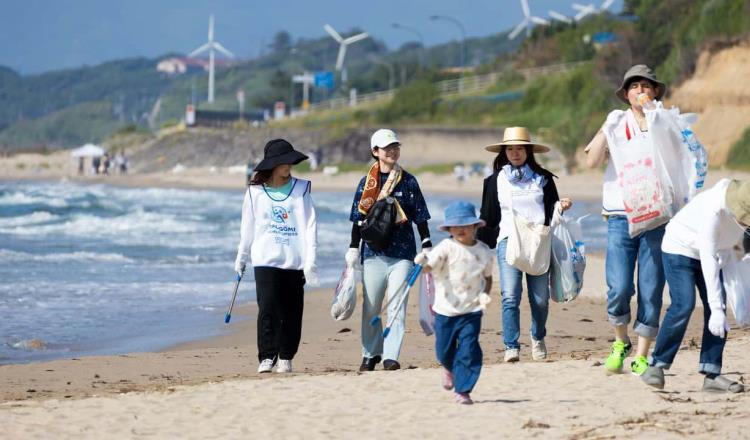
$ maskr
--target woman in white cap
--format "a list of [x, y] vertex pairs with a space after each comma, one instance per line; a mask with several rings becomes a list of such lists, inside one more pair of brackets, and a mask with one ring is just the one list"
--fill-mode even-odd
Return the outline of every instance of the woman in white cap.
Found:
[[[345, 257], [348, 266], [362, 265], [364, 292], [361, 338], [363, 358], [359, 371], [372, 371], [382, 359], [384, 370], [396, 370], [400, 368], [398, 360], [403, 340], [407, 301], [403, 301], [401, 308], [397, 309], [398, 299], [391, 301], [413, 266], [413, 260], [417, 253], [413, 228], [413, 224], [417, 225], [423, 250], [431, 247], [428, 223], [430, 215], [416, 178], [398, 165], [401, 144], [394, 132], [388, 129], [379, 129], [371, 137], [371, 153], [375, 161], [360, 182], [355, 193], [350, 216], [353, 223], [350, 246]], [[382, 337], [382, 323], [371, 324], [372, 319], [380, 313], [385, 298], [389, 306], [386, 314], [396, 317], [387, 338]]]
[[[487, 225], [480, 229], [478, 237], [491, 248], [496, 248], [501, 280], [503, 337], [505, 346], [504, 362], [517, 362], [520, 358], [520, 305], [524, 272], [506, 262], [508, 238], [514, 227], [514, 216], [518, 215], [533, 223], [549, 226], [553, 215], [555, 204], [559, 201], [563, 212], [572, 206], [570, 199], [559, 199], [552, 173], [539, 165], [535, 158], [535, 154], [551, 151], [547, 146], [531, 142], [528, 130], [524, 127], [510, 127], [505, 129], [502, 142], [484, 147], [487, 151], [498, 153], [493, 164], [494, 173], [484, 180], [481, 213], [480, 217]], [[545, 342], [549, 297], [549, 269], [543, 273], [535, 275], [525, 273], [532, 319], [531, 326], [532, 356], [533, 360], [544, 360], [548, 356]]]
[[317, 235], [316, 215], [311, 194], [311, 182], [291, 176], [291, 167], [305, 160], [307, 156], [295, 150], [290, 143], [282, 139], [268, 141], [265, 147], [263, 160], [255, 167], [255, 173], [245, 193], [242, 211], [241, 236], [235, 263], [235, 271], [243, 275], [247, 264], [253, 264], [258, 309], [257, 328], [257, 341], [259, 365], [258, 373], [269, 373], [277, 363], [276, 371], [280, 373], [292, 372], [292, 361], [300, 344], [304, 299], [303, 286], [308, 283], [314, 286], [318, 284], [316, 261]]
[[742, 242], [745, 230], [750, 224], [750, 182], [722, 179], [713, 187], [699, 194], [676, 214], [667, 226], [661, 248], [663, 261], [671, 302], [658, 333], [650, 364], [641, 377], [648, 384], [661, 390], [665, 384], [663, 369], [669, 369], [680, 347], [696, 302], [695, 295], [696, 287], [703, 306], [703, 322], [704, 326], [699, 361], [699, 372], [704, 375], [703, 391], [738, 393], [744, 391], [744, 386], [721, 375], [723, 352], [729, 328], [725, 311], [726, 305], [721, 276], [722, 259]]
[[[665, 229], [663, 224], [640, 233], [634, 237], [630, 236], [624, 196], [618, 182], [618, 172], [615, 162], [609, 157], [612, 151], [623, 151], [641, 138], [648, 138], [650, 134], [641, 99], [645, 96], [648, 101], [661, 99], [666, 91], [666, 85], [657, 79], [652, 70], [645, 65], [639, 64], [631, 67], [625, 74], [620, 87], [614, 94], [630, 107], [627, 111], [615, 110], [610, 113], [602, 128], [586, 148], [587, 164], [590, 168], [597, 168], [606, 162], [607, 166], [604, 174], [602, 213], [607, 222], [606, 279], [608, 287], [607, 298], [607, 313], [609, 322], [614, 326], [615, 337], [610, 354], [604, 363], [607, 374], [622, 373], [624, 361], [633, 349], [628, 333], [628, 325], [631, 320], [631, 298], [636, 292], [634, 281], [637, 266], [637, 310], [634, 322], [634, 332], [639, 336], [635, 355], [629, 367], [634, 376], [642, 374], [648, 366], [647, 355], [652, 342], [659, 330], [659, 323], [665, 279], [661, 253], [661, 244]], [[605, 135], [605, 131], [612, 133], [610, 141]]]

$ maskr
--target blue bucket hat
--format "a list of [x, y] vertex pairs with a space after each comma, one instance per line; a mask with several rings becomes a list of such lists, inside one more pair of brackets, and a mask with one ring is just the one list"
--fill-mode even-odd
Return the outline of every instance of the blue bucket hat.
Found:
[[439, 229], [443, 231], [447, 231], [449, 227], [460, 226], [466, 226], [478, 224], [480, 227], [486, 224], [484, 220], [477, 218], [475, 211], [475, 206], [471, 203], [462, 201], [458, 201], [450, 204], [445, 211], [445, 220], [443, 224], [439, 226]]

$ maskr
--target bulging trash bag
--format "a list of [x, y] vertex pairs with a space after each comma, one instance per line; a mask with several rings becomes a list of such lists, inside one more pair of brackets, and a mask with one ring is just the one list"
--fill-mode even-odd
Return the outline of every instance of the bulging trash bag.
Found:
[[586, 265], [586, 253], [580, 223], [584, 217], [577, 219], [568, 219], [558, 213], [559, 203], [555, 207], [551, 230], [552, 236], [552, 259], [550, 267], [550, 296], [553, 301], [560, 303], [571, 301], [579, 295], [583, 286], [584, 273]]
[[435, 314], [433, 308], [435, 297], [435, 288], [433, 275], [429, 273], [424, 273], [421, 278], [420, 286], [419, 305], [419, 322], [422, 329], [427, 336], [433, 335], [434, 331]]
[[664, 174], [663, 179], [666, 188], [671, 193], [672, 211], [676, 212], [691, 200], [703, 186], [707, 175], [708, 167], [707, 155], [705, 149], [698, 140], [690, 126], [691, 122], [695, 119], [692, 114], [681, 114], [677, 108], [666, 110], [659, 105], [655, 110], [645, 112], [650, 134], [650, 139], [654, 147], [655, 156]]
[[727, 304], [732, 310], [734, 314], [736, 323], [740, 328], [750, 326], [750, 255], [746, 255], [741, 261], [733, 253], [722, 269], [723, 277], [723, 283], [726, 293]]
[[357, 274], [359, 271], [347, 266], [343, 270], [339, 281], [335, 289], [331, 309], [331, 315], [334, 319], [339, 321], [349, 319], [353, 313], [356, 306], [356, 286], [358, 281], [362, 276]]

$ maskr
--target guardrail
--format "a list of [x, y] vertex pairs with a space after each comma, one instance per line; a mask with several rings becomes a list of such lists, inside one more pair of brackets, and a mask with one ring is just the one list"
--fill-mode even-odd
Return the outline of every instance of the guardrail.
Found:
[[[480, 92], [492, 86], [507, 72], [493, 72], [488, 74], [467, 76], [456, 79], [440, 81], [435, 84], [441, 96], [450, 96], [459, 94]], [[356, 107], [361, 105], [384, 101], [392, 99], [397, 89], [388, 90], [358, 95], [353, 99], [345, 98], [336, 98], [311, 104], [308, 111], [314, 111], [336, 109], [346, 107]], [[549, 74], [563, 72], [584, 65], [586, 61], [573, 62], [528, 68], [516, 69], [516, 72], [528, 79]]]

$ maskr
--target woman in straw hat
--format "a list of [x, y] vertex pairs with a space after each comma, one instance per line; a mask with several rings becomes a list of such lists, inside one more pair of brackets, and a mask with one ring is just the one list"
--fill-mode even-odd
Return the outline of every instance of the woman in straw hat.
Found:
[[[484, 180], [484, 185], [480, 218], [487, 224], [479, 230], [479, 238], [491, 248], [497, 247], [497, 255], [501, 278], [500, 282], [502, 297], [502, 321], [505, 350], [504, 361], [517, 362], [520, 357], [520, 322], [519, 309], [521, 297], [523, 272], [506, 262], [506, 251], [509, 234], [513, 227], [513, 217], [517, 214], [534, 223], [549, 226], [552, 218], [555, 204], [559, 201], [563, 210], [568, 210], [573, 203], [568, 199], [559, 199], [552, 173], [539, 165], [534, 155], [550, 151], [549, 147], [531, 141], [528, 130], [523, 127], [510, 127], [505, 129], [502, 142], [485, 147], [486, 150], [497, 154], [493, 164], [494, 173]], [[549, 297], [549, 271], [539, 275], [526, 274], [526, 278], [532, 319], [531, 327], [532, 355], [533, 360], [546, 360], [547, 352], [545, 342]]]
[[743, 385], [721, 375], [723, 352], [729, 328], [725, 312], [725, 293], [722, 285], [721, 268], [723, 258], [741, 243], [745, 230], [750, 224], [750, 182], [722, 179], [714, 187], [699, 194], [676, 214], [668, 224], [661, 247], [663, 261], [671, 302], [658, 333], [650, 365], [640, 378], [646, 383], [661, 390], [665, 384], [663, 369], [669, 369], [679, 349], [695, 305], [695, 293], [696, 287], [703, 306], [703, 332], [699, 364], [699, 372], [704, 375], [703, 391], [740, 393], [745, 390]]
[[[416, 255], [416, 250], [413, 226], [416, 224], [420, 237], [422, 249], [432, 248], [428, 224], [430, 215], [416, 178], [401, 168], [398, 162], [400, 155], [401, 144], [394, 131], [387, 129], [379, 129], [371, 137], [371, 155], [375, 160], [368, 172], [359, 182], [352, 204], [350, 219], [353, 223], [350, 246], [344, 259], [349, 267], [362, 264], [364, 293], [361, 332], [362, 351], [363, 355], [360, 371], [372, 371], [382, 358], [384, 370], [400, 370], [398, 359], [404, 336], [406, 313], [406, 301], [401, 302], [397, 299], [390, 300], [401, 293], [399, 287], [413, 267], [413, 260]], [[396, 216], [391, 233], [383, 249], [362, 239], [361, 225], [370, 211], [382, 199], [395, 205]], [[387, 338], [383, 337], [382, 320], [372, 326], [371, 322], [380, 312], [385, 298], [388, 305], [387, 316], [396, 316]]]
[[265, 147], [263, 160], [256, 166], [254, 175], [246, 191], [242, 209], [241, 236], [234, 268], [240, 274], [244, 273], [247, 263], [253, 264], [258, 307], [257, 334], [259, 373], [271, 372], [276, 363], [279, 374], [292, 372], [292, 360], [298, 349], [300, 341], [304, 299], [303, 285], [307, 284], [318, 285], [316, 262], [317, 234], [316, 215], [311, 194], [311, 185], [309, 181], [292, 177], [291, 167], [305, 160], [307, 156], [295, 150], [290, 143], [282, 139], [268, 141]]
[[[633, 349], [627, 328], [631, 318], [630, 301], [635, 292], [634, 283], [636, 264], [638, 272], [638, 306], [634, 327], [638, 340], [635, 357], [630, 364], [631, 372], [636, 375], [642, 374], [648, 366], [647, 355], [651, 344], [659, 329], [659, 321], [665, 279], [661, 255], [661, 244], [665, 228], [664, 224], [641, 233], [634, 238], [630, 238], [623, 194], [618, 182], [617, 171], [613, 160], [607, 160], [610, 150], [628, 148], [632, 139], [649, 137], [648, 126], [642, 104], [638, 97], [644, 94], [648, 101], [662, 99], [666, 90], [666, 85], [658, 80], [650, 68], [643, 64], [633, 66], [625, 73], [621, 85], [615, 92], [616, 96], [630, 107], [627, 111], [615, 110], [609, 115], [603, 127], [585, 149], [587, 156], [587, 165], [591, 168], [597, 168], [607, 161], [604, 177], [602, 213], [608, 224], [606, 262], [607, 300], [607, 311], [609, 322], [614, 326], [615, 337], [610, 354], [604, 363], [607, 374], [622, 373], [624, 361]], [[611, 143], [605, 136], [604, 130], [605, 126], [613, 134]]]

